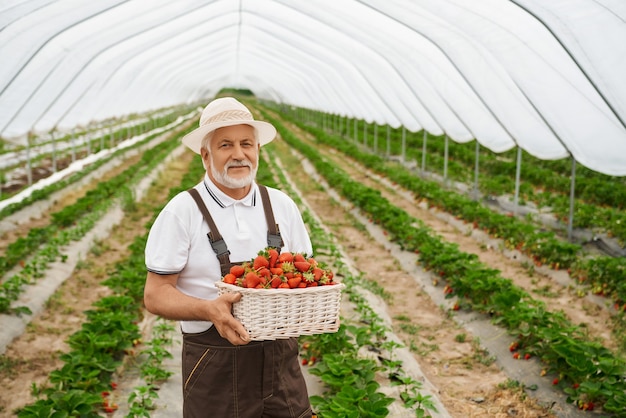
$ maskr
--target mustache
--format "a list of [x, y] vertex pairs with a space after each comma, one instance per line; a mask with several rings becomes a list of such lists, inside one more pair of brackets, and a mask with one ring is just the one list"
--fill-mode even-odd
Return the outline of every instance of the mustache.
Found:
[[233, 161], [229, 161], [229, 162], [225, 164], [224, 169], [227, 169], [233, 167], [245, 167], [252, 168], [252, 164], [250, 161], [246, 160], [237, 160]]

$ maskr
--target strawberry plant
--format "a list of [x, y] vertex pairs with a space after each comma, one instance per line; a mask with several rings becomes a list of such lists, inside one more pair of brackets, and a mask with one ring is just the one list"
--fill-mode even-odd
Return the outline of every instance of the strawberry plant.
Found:
[[[17, 413], [19, 418], [52, 418], [64, 416], [68, 417], [97, 418], [101, 416], [96, 412], [102, 402], [101, 397], [95, 394], [76, 389], [72, 389], [65, 392], [57, 392], [53, 394], [46, 400], [40, 400], [33, 404], [25, 407]], [[63, 410], [63, 413], [58, 412]]]
[[155, 409], [155, 401], [158, 396], [155, 388], [150, 385], [145, 386], [139, 386], [135, 388], [128, 398], [129, 407], [129, 411], [126, 417], [129, 418], [141, 417], [150, 418], [151, 414], [151, 411]]

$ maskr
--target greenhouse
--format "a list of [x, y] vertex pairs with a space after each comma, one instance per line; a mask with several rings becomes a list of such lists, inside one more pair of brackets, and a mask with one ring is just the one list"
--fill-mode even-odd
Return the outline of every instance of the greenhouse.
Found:
[[[247, 270], [232, 280], [242, 298], [231, 304], [235, 326], [256, 338], [242, 307], [259, 296], [260, 323], [282, 331], [258, 338], [262, 346], [275, 347], [298, 336], [298, 364], [308, 390], [300, 392], [314, 417], [626, 417], [626, 4], [623, 0], [340, 1], [227, 0], [5, 0], [0, 3], [0, 333], [0, 416], [182, 417], [188, 375], [181, 373], [182, 351], [194, 326], [188, 313], [153, 308], [152, 285], [170, 279], [179, 301], [225, 300], [227, 270], [222, 257], [227, 253]], [[174, 232], [163, 226], [165, 213], [203, 179], [210, 222], [201, 208], [194, 215], [218, 257], [209, 256], [223, 272], [209, 275], [201, 297], [186, 275], [193, 268], [166, 264], [181, 251], [194, 255], [193, 233], [167, 236], [157, 245], [150, 236]], [[260, 227], [269, 247], [252, 250], [214, 246], [223, 228], [240, 228], [235, 242], [226, 233], [221, 243], [244, 242], [260, 226], [237, 216], [232, 227], [207, 203], [208, 197], [232, 213], [266, 207], [265, 188], [276, 220], [266, 212]], [[260, 146], [245, 150], [246, 140], [222, 139], [233, 148], [222, 177], [216, 169], [223, 148], [212, 148], [215, 135], [251, 126]], [[245, 278], [260, 255], [277, 271], [251, 286]], [[228, 173], [251, 170], [242, 197]], [[302, 253], [303, 260], [276, 261], [267, 254], [272, 247], [282, 254]], [[296, 292], [309, 313], [292, 313]], [[287, 268], [300, 275], [301, 285], [288, 285]], [[264, 295], [283, 295], [272, 312]], [[332, 291], [338, 306], [329, 308], [321, 295]], [[296, 315], [301, 329], [287, 333]], [[226, 115], [242, 123], [215, 122]], [[212, 109], [217, 102], [229, 108], [221, 113]], [[211, 407], [207, 417], [227, 414]]]

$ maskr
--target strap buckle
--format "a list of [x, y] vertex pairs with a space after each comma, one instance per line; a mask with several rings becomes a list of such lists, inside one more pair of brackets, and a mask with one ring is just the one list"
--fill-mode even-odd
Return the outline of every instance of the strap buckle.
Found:
[[227, 254], [229, 255], [230, 253], [225, 242], [223, 238], [215, 241], [211, 238], [211, 233], [207, 234], [207, 235], [209, 239], [211, 247], [217, 255], [217, 257], [220, 257]]
[[278, 249], [282, 248], [284, 244], [281, 236], [279, 232], [275, 234], [268, 232], [267, 237], [267, 242], [269, 247], [272, 247]]

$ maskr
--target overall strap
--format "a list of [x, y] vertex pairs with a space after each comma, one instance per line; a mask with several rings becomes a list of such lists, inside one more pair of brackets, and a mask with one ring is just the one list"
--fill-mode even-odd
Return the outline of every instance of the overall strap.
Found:
[[208, 225], [210, 230], [207, 235], [211, 246], [216, 254], [221, 266], [222, 274], [224, 274], [225, 268], [229, 270], [231, 263], [229, 257], [230, 253], [225, 242], [211, 216], [199, 193], [195, 188], [186, 190], [191, 194]]
[[267, 238], [268, 246], [277, 249], [280, 253], [280, 249], [285, 246], [280, 233], [278, 224], [276, 224], [269, 196], [267, 189], [264, 185], [259, 184], [258, 187], [260, 191], [263, 204], [264, 208], [264, 211], [268, 227], [268, 231]]

